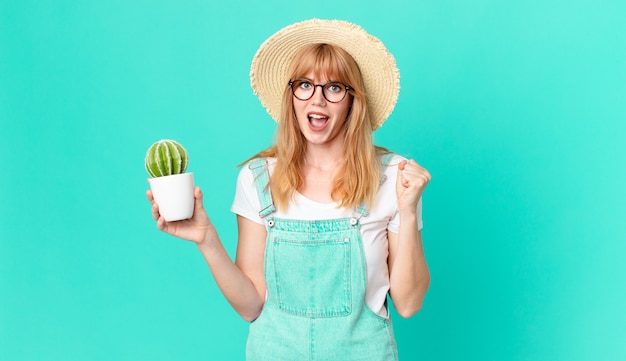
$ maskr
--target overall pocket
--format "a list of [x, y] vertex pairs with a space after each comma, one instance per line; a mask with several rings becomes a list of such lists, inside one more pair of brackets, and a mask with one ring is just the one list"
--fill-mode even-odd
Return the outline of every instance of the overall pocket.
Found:
[[312, 318], [336, 317], [345, 316], [351, 313], [352, 305], [351, 301], [350, 242], [348, 238], [324, 240], [294, 240], [274, 238], [273, 253], [277, 300], [282, 311], [295, 315]]

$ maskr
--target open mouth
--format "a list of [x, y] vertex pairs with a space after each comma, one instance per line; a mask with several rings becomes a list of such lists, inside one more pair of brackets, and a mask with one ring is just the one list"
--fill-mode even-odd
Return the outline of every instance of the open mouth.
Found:
[[308, 117], [310, 128], [316, 131], [320, 131], [322, 130], [327, 126], [329, 118], [322, 114], [312, 113], [308, 115]]

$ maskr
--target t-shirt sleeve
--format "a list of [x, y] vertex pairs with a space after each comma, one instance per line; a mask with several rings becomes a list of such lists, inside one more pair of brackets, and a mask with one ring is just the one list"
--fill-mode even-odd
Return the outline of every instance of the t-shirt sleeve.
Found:
[[245, 165], [240, 171], [238, 176], [234, 200], [231, 209], [232, 212], [259, 224], [264, 224], [263, 219], [259, 216], [260, 206], [254, 181], [254, 177], [251, 170]]

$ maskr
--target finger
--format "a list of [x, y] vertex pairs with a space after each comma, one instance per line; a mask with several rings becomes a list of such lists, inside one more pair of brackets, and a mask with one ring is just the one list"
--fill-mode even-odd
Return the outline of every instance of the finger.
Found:
[[400, 187], [407, 187], [407, 182], [404, 175], [404, 171], [406, 167], [408, 161], [404, 160], [398, 164], [398, 170], [396, 182], [396, 188], [400, 190]]
[[432, 178], [432, 176], [425, 168], [423, 173], [428, 183]]
[[158, 206], [155, 201], [154, 198], [153, 194], [151, 190], [147, 190], [146, 193], [147, 198], [151, 204], [152, 205], [151, 210], [153, 219], [157, 221], [160, 216], [160, 213], [158, 209]]
[[157, 229], [161, 231], [165, 231], [166, 227], [166, 222], [164, 218], [160, 216], [157, 219]]
[[419, 188], [423, 188], [429, 183], [431, 176], [428, 171], [413, 160], [409, 160], [407, 164], [402, 172], [403, 185], [408, 188], [413, 186]]
[[430, 180], [431, 176], [431, 174], [424, 168], [416, 162], [414, 160], [410, 160], [406, 167], [405, 166], [404, 173], [402, 173], [406, 176], [417, 177], [424, 177], [428, 180]]
[[416, 162], [416, 161], [412, 159], [407, 162], [405, 169], [405, 170], [412, 171], [420, 170], [424, 169], [421, 165]]
[[158, 220], [160, 218], [160, 214], [157, 203], [155, 202], [153, 202], [151, 212], [152, 210], [152, 216], [154, 220]]

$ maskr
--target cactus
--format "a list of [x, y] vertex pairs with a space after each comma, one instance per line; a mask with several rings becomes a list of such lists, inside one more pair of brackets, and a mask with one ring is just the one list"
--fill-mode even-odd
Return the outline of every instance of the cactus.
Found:
[[188, 162], [188, 155], [186, 150], [178, 142], [171, 140], [164, 139], [155, 143], [148, 149], [145, 160], [145, 168], [152, 178], [185, 173]]

